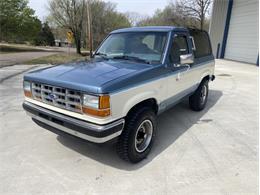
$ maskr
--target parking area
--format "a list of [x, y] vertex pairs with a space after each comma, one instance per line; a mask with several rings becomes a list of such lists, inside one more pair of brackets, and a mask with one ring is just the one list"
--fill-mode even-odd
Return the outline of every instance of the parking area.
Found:
[[258, 66], [223, 60], [216, 60], [216, 80], [210, 84], [210, 91], [207, 108], [200, 112], [194, 112], [189, 109], [187, 100], [159, 116], [159, 124], [156, 138], [152, 152], [143, 162], [134, 165], [124, 162], [115, 153], [115, 143], [108, 143], [101, 145], [92, 144], [78, 139], [58, 136], [37, 126], [25, 113], [22, 108], [23, 97], [22, 84], [22, 77], [24, 73], [35, 68], [39, 68], [44, 66], [15, 65], [8, 67], [0, 68], [0, 194], [56, 194], [69, 195], [74, 194], [78, 195], [87, 194], [138, 194], [143, 195], [162, 194], [199, 195], [203, 194], [217, 195], [221, 194], [238, 195], [258, 195], [258, 75]]

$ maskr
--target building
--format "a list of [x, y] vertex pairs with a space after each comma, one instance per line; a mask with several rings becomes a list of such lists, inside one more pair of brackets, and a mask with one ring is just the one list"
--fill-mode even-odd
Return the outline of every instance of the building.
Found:
[[255, 64], [259, 65], [259, 4], [258, 0], [214, 0], [213, 6], [212, 17], [210, 27], [210, 34], [212, 45], [213, 52], [216, 58], [221, 58], [244, 62]]
[[67, 39], [63, 40], [59, 39], [55, 39], [55, 46], [60, 47], [68, 47], [68, 43]]

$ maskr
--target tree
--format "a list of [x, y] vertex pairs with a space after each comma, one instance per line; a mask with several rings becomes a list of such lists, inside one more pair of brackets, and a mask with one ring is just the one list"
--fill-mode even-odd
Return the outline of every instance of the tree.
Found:
[[126, 12], [125, 15], [130, 23], [132, 27], [133, 26], [136, 26], [138, 23], [147, 18], [147, 16], [142, 15], [136, 12]]
[[[209, 25], [209, 19], [206, 17], [208, 13], [209, 8], [207, 8], [207, 12], [204, 12], [205, 14], [202, 27], [201, 28], [201, 23], [199, 19], [189, 12], [188, 11], [186, 5], [187, 7], [186, 0], [182, 0], [184, 1], [171, 2], [162, 10], [156, 10], [156, 11], [152, 17], [148, 17], [140, 21], [137, 25], [139, 26], [156, 25], [154, 26], [162, 25], [179, 26], [184, 27], [204, 29], [207, 30]], [[198, 0], [187, 0], [187, 3], [192, 2]]]
[[52, 46], [56, 43], [55, 42], [54, 36], [48, 24], [48, 22], [44, 22], [46, 23], [43, 23], [42, 28], [39, 34], [38, 35], [35, 40], [35, 44], [38, 45], [42, 45], [46, 46], [47, 45]]
[[[96, 48], [105, 37], [112, 31], [116, 29], [128, 27], [132, 26], [128, 19], [125, 15], [116, 11], [116, 5], [110, 2], [106, 2], [99, 0], [89, 0], [89, 4], [91, 12], [90, 12], [92, 20], [91, 19], [92, 25], [92, 31], [93, 37], [92, 35], [93, 41], [93, 47]], [[87, 19], [87, 16], [83, 17]]]
[[178, 3], [182, 6], [184, 16], [188, 16], [193, 17], [200, 23], [200, 29], [204, 29], [204, 27], [206, 19], [207, 14], [209, 14], [210, 6], [212, 2], [212, 0], [183, 0]]
[[[50, 14], [51, 18], [58, 26], [62, 28], [71, 30], [73, 32], [76, 46], [77, 47], [77, 51], [79, 54], [83, 42], [85, 46], [90, 45], [89, 40], [93, 42], [93, 47], [96, 48], [99, 43], [106, 37], [108, 33], [115, 29], [132, 26], [131, 25], [127, 17], [123, 14], [116, 11], [116, 5], [109, 2], [105, 2], [101, 0], [51, 0], [49, 4]], [[93, 19], [89, 20], [92, 25], [88, 25], [88, 17]], [[87, 25], [91, 27], [91, 29], [87, 28]], [[88, 33], [90, 29], [92, 33]], [[88, 36], [91, 36], [90, 39]]]
[[190, 27], [194, 27], [197, 25], [195, 19], [189, 16], [188, 17], [184, 17], [182, 10], [179, 4], [177, 3], [170, 3], [162, 10], [156, 10], [156, 11], [152, 17], [148, 17], [145, 19], [139, 22], [138, 25], [139, 26], [156, 25], [154, 26], [161, 25], [179, 26]]
[[35, 11], [28, 7], [28, 0], [0, 0], [0, 40], [9, 41], [21, 42], [28, 41], [32, 41], [37, 35], [41, 29], [41, 23], [39, 19], [35, 16], [34, 15]]
[[51, 16], [56, 23], [57, 24], [61, 27], [69, 29], [73, 34], [74, 39], [75, 41], [77, 53], [81, 54], [81, 45], [83, 26], [83, 21], [85, 9], [85, 0], [51, 0], [49, 3], [49, 8]]

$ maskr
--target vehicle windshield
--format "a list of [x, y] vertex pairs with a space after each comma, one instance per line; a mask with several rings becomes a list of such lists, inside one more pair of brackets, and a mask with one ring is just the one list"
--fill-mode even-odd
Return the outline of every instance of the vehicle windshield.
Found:
[[167, 32], [130, 32], [128, 33], [121, 33], [111, 34], [102, 44], [97, 51], [95, 55], [103, 58], [112, 59], [121, 59], [132, 60], [149, 63], [150, 64], [156, 63], [160, 63], [162, 58], [167, 38]]

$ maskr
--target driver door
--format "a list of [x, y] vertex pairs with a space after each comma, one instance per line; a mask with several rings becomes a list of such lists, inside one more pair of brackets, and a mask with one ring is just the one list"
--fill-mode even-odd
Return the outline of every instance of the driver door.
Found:
[[190, 77], [191, 69], [189, 64], [180, 64], [180, 56], [183, 55], [192, 54], [192, 51], [188, 43], [188, 35], [186, 34], [175, 34], [173, 39], [171, 48], [169, 56], [169, 64], [168, 68], [170, 69], [170, 75], [168, 78], [168, 101], [167, 106], [170, 106], [178, 101], [190, 93], [191, 89], [191, 84]]

